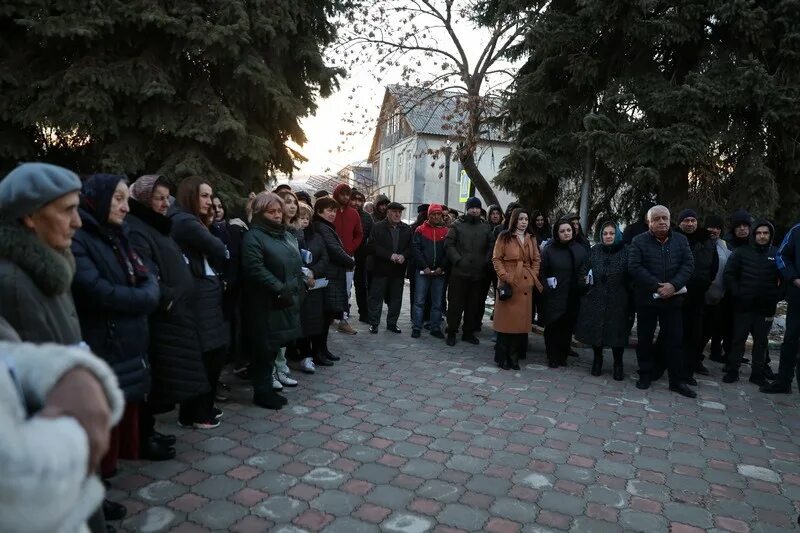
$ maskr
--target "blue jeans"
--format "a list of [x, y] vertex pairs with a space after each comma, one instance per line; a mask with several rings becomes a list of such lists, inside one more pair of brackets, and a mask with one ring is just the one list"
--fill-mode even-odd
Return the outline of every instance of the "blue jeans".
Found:
[[414, 304], [412, 316], [413, 330], [421, 330], [423, 326], [423, 318], [425, 303], [430, 290], [431, 307], [430, 320], [431, 332], [441, 331], [442, 311], [442, 303], [446, 282], [445, 276], [422, 275], [417, 271], [416, 275], [415, 285]]

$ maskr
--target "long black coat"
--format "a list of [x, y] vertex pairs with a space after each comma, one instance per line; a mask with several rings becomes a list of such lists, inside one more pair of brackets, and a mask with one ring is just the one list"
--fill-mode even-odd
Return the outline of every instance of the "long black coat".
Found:
[[[301, 307], [300, 315], [303, 338], [321, 334], [324, 330], [326, 320], [325, 309], [325, 294], [327, 288], [308, 291]], [[304, 265], [312, 271], [315, 279], [324, 278], [328, 267], [329, 259], [327, 249], [321, 236], [314, 231], [313, 227], [309, 226], [303, 233], [302, 248], [312, 253], [312, 262]]]
[[666, 242], [662, 243], [649, 231], [635, 237], [628, 249], [628, 269], [634, 284], [634, 293], [637, 306], [681, 306], [683, 302], [683, 295], [676, 295], [666, 300], [658, 299], [653, 299], [652, 294], [658, 291], [659, 283], [671, 283], [676, 291], [686, 286], [689, 281], [694, 270], [694, 258], [687, 239], [684, 235], [671, 231]]
[[328, 281], [328, 285], [325, 289], [325, 312], [331, 314], [337, 314], [346, 311], [348, 306], [346, 279], [346, 273], [355, 266], [354, 258], [347, 254], [333, 224], [323, 219], [315, 214], [312, 222], [315, 233], [320, 236], [325, 245], [329, 260], [327, 266], [324, 270], [324, 276]]
[[[76, 272], [72, 285], [74, 298], [84, 340], [94, 353], [106, 361], [116, 374], [127, 401], [136, 402], [143, 400], [150, 387], [150, 373], [147, 353], [149, 341], [148, 316], [158, 307], [160, 296], [159, 289], [155, 274], [151, 272], [137, 274], [135, 286], [130, 283], [128, 274], [119, 263], [115, 251], [120, 245], [120, 241], [110, 233], [108, 228], [100, 226], [93, 215], [81, 209], [80, 213], [83, 226], [73, 237], [72, 250], [76, 263]], [[122, 239], [127, 238], [127, 226], [122, 226]]]
[[[229, 328], [223, 313], [223, 282], [218, 274], [222, 272], [228, 255], [225, 245], [206, 228], [198, 217], [175, 205], [168, 215], [172, 221], [171, 237], [177, 242], [188, 261], [195, 283], [193, 304], [196, 314], [201, 350], [206, 352], [226, 346], [229, 341]], [[215, 273], [206, 275], [204, 258]]]
[[170, 236], [171, 220], [136, 201], [130, 200], [130, 214], [126, 217], [129, 227], [131, 244], [139, 255], [157, 271], [161, 296], [158, 308], [150, 317], [150, 340], [149, 353], [152, 370], [153, 401], [173, 404], [207, 391], [209, 387], [202, 359], [196, 315], [193, 305], [195, 283], [188, 265], [179, 246]]
[[[586, 249], [580, 244], [572, 240], [567, 246], [554, 242], [544, 248], [541, 253], [540, 281], [543, 288], [543, 302], [542, 306], [544, 317], [545, 327], [565, 315], [577, 316], [580, 302], [580, 288], [578, 284], [578, 275], [580, 267], [587, 255]], [[556, 289], [551, 289], [547, 283], [547, 278], [553, 277], [557, 279]]]
[[[381, 277], [398, 278], [404, 277], [412, 254], [412, 231], [410, 226], [402, 222], [398, 222], [398, 247], [394, 247], [388, 218], [373, 225], [369, 240], [369, 251], [371, 255], [368, 260], [368, 267], [373, 276]], [[399, 254], [405, 256], [405, 262], [401, 264], [394, 263], [389, 258], [394, 254]]]
[[[593, 346], [614, 347], [626, 347], [628, 342], [628, 333], [629, 277], [627, 273], [628, 252], [626, 248], [621, 245], [609, 247], [599, 244], [594, 245], [580, 269], [578, 279], [579, 285], [586, 291], [581, 300], [575, 336], [579, 341]], [[593, 277], [593, 285], [586, 285], [586, 276], [591, 269]]]

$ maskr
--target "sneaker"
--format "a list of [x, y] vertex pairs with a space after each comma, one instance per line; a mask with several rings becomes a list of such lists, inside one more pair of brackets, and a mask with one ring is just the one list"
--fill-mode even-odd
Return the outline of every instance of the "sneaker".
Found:
[[352, 328], [348, 322], [344, 320], [340, 320], [337, 329], [339, 332], [344, 333], [350, 335], [356, 335], [357, 331]]
[[278, 372], [282, 372], [284, 374], [289, 375], [290, 371], [289, 367], [285, 364], [275, 363], [275, 368]]
[[212, 409], [212, 414], [214, 419], [219, 421], [222, 417], [224, 413], [223, 412], [220, 408], [214, 407]]
[[186, 424], [179, 421], [178, 426], [185, 429], [193, 429], [202, 430], [213, 429], [219, 427], [220, 421], [211, 419], [209, 420], [197, 421], [190, 424]]
[[306, 357], [301, 361], [300, 366], [301, 371], [308, 374], [313, 374], [316, 369], [312, 358]]
[[297, 386], [298, 382], [290, 377], [280, 370], [276, 370], [276, 376], [279, 382], [284, 386], [293, 387]]
[[277, 390], [278, 391], [283, 389], [283, 385], [282, 384], [275, 373], [273, 373], [272, 378], [272, 386], [273, 390]]

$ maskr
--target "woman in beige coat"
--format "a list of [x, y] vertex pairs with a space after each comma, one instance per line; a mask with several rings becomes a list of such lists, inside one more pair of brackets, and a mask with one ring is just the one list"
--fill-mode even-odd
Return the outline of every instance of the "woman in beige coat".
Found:
[[[495, 347], [495, 361], [500, 368], [519, 370], [518, 359], [523, 357], [527, 348], [528, 335], [531, 329], [534, 286], [541, 290], [538, 278], [540, 263], [540, 257], [537, 243], [526, 230], [529, 223], [529, 212], [523, 209], [515, 209], [512, 214], [508, 228], [499, 235], [496, 241], [493, 254], [493, 264], [499, 281], [494, 314], [494, 328], [497, 333], [497, 341]], [[510, 298], [505, 295], [510, 287]]]

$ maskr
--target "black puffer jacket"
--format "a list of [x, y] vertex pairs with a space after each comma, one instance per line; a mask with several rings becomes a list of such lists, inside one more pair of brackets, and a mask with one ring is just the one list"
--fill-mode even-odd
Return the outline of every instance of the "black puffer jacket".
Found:
[[202, 359], [197, 322], [193, 305], [195, 282], [179, 246], [170, 236], [171, 220], [135, 200], [130, 200], [130, 213], [126, 219], [129, 226], [131, 244], [139, 255], [157, 272], [161, 296], [158, 308], [150, 317], [150, 338], [149, 353], [152, 370], [152, 397], [155, 402], [174, 404], [207, 391], [209, 387]]
[[770, 244], [764, 245], [757, 245], [753, 236], [749, 246], [741, 246], [735, 250], [728, 260], [724, 274], [724, 283], [737, 311], [752, 312], [769, 317], [774, 316], [777, 304], [784, 296], [784, 286], [776, 261], [777, 248], [771, 244], [774, 230], [771, 224], [767, 222], [758, 222], [753, 228], [753, 235], [758, 227], [765, 226], [770, 229]]
[[348, 306], [346, 279], [346, 272], [354, 267], [355, 263], [354, 258], [348, 255], [344, 249], [342, 242], [335, 229], [334, 225], [315, 214], [312, 223], [315, 231], [321, 238], [325, 245], [328, 256], [328, 263], [324, 271], [324, 277], [328, 279], [328, 285], [325, 289], [325, 312], [337, 314], [346, 311]]
[[[82, 209], [80, 213], [83, 226], [75, 235], [72, 242], [72, 250], [76, 263], [76, 272], [72, 286], [84, 341], [88, 344], [94, 353], [106, 361], [116, 374], [127, 401], [136, 402], [143, 400], [149, 390], [150, 380], [147, 352], [149, 341], [148, 317], [157, 307], [161, 296], [155, 274], [146, 270], [140, 261], [134, 273], [125, 272], [117, 257], [118, 250], [126, 246], [127, 226], [123, 225], [118, 234], [104, 225], [100, 225], [92, 214]], [[135, 283], [131, 284], [131, 276], [135, 277]]]
[[489, 224], [480, 218], [469, 215], [462, 215], [451, 227], [446, 238], [446, 250], [451, 269], [451, 275], [472, 280], [479, 280], [488, 277], [494, 245], [494, 236]]
[[[171, 237], [177, 242], [188, 261], [195, 283], [193, 304], [196, 314], [201, 350], [206, 352], [226, 346], [229, 341], [229, 328], [223, 314], [223, 284], [219, 274], [223, 271], [228, 254], [225, 245], [206, 228], [198, 217], [184, 210], [177, 204], [171, 208], [169, 215], [172, 221]], [[207, 273], [205, 268], [206, 260], [213, 272]]]
[[[325, 320], [325, 295], [328, 288], [308, 290], [300, 310], [300, 318], [303, 337], [308, 337], [321, 334], [324, 330]], [[328, 267], [329, 259], [326, 246], [321, 236], [315, 232], [313, 226], [309, 226], [303, 233], [302, 248], [313, 254], [311, 263], [303, 265], [312, 271], [315, 279], [325, 278]]]
[[[557, 229], [554, 229], [554, 237], [550, 244], [541, 251], [540, 281], [543, 288], [543, 306], [545, 327], [566, 314], [577, 319], [580, 303], [580, 288], [578, 280], [579, 271], [588, 254], [585, 248], [579, 243], [573, 240], [566, 244], [557, 242]], [[547, 278], [555, 277], [557, 281], [555, 289], [548, 287]]]
[[670, 230], [667, 241], [663, 244], [649, 231], [636, 236], [629, 247], [628, 254], [628, 269], [634, 283], [634, 291], [637, 306], [660, 305], [671, 305], [678, 306], [682, 305], [683, 296], [674, 296], [666, 300], [654, 299], [652, 295], [657, 292], [660, 283], [671, 283], [677, 291], [687, 286], [694, 269], [694, 258], [687, 239], [681, 234]]
[[676, 232], [684, 235], [687, 239], [693, 255], [694, 261], [694, 270], [687, 284], [687, 289], [692, 296], [697, 295], [698, 298], [703, 297], [716, 276], [717, 271], [719, 267], [719, 259], [716, 248], [716, 245], [710, 238], [707, 230], [703, 228], [698, 228], [693, 234], [687, 234], [676, 228]]

